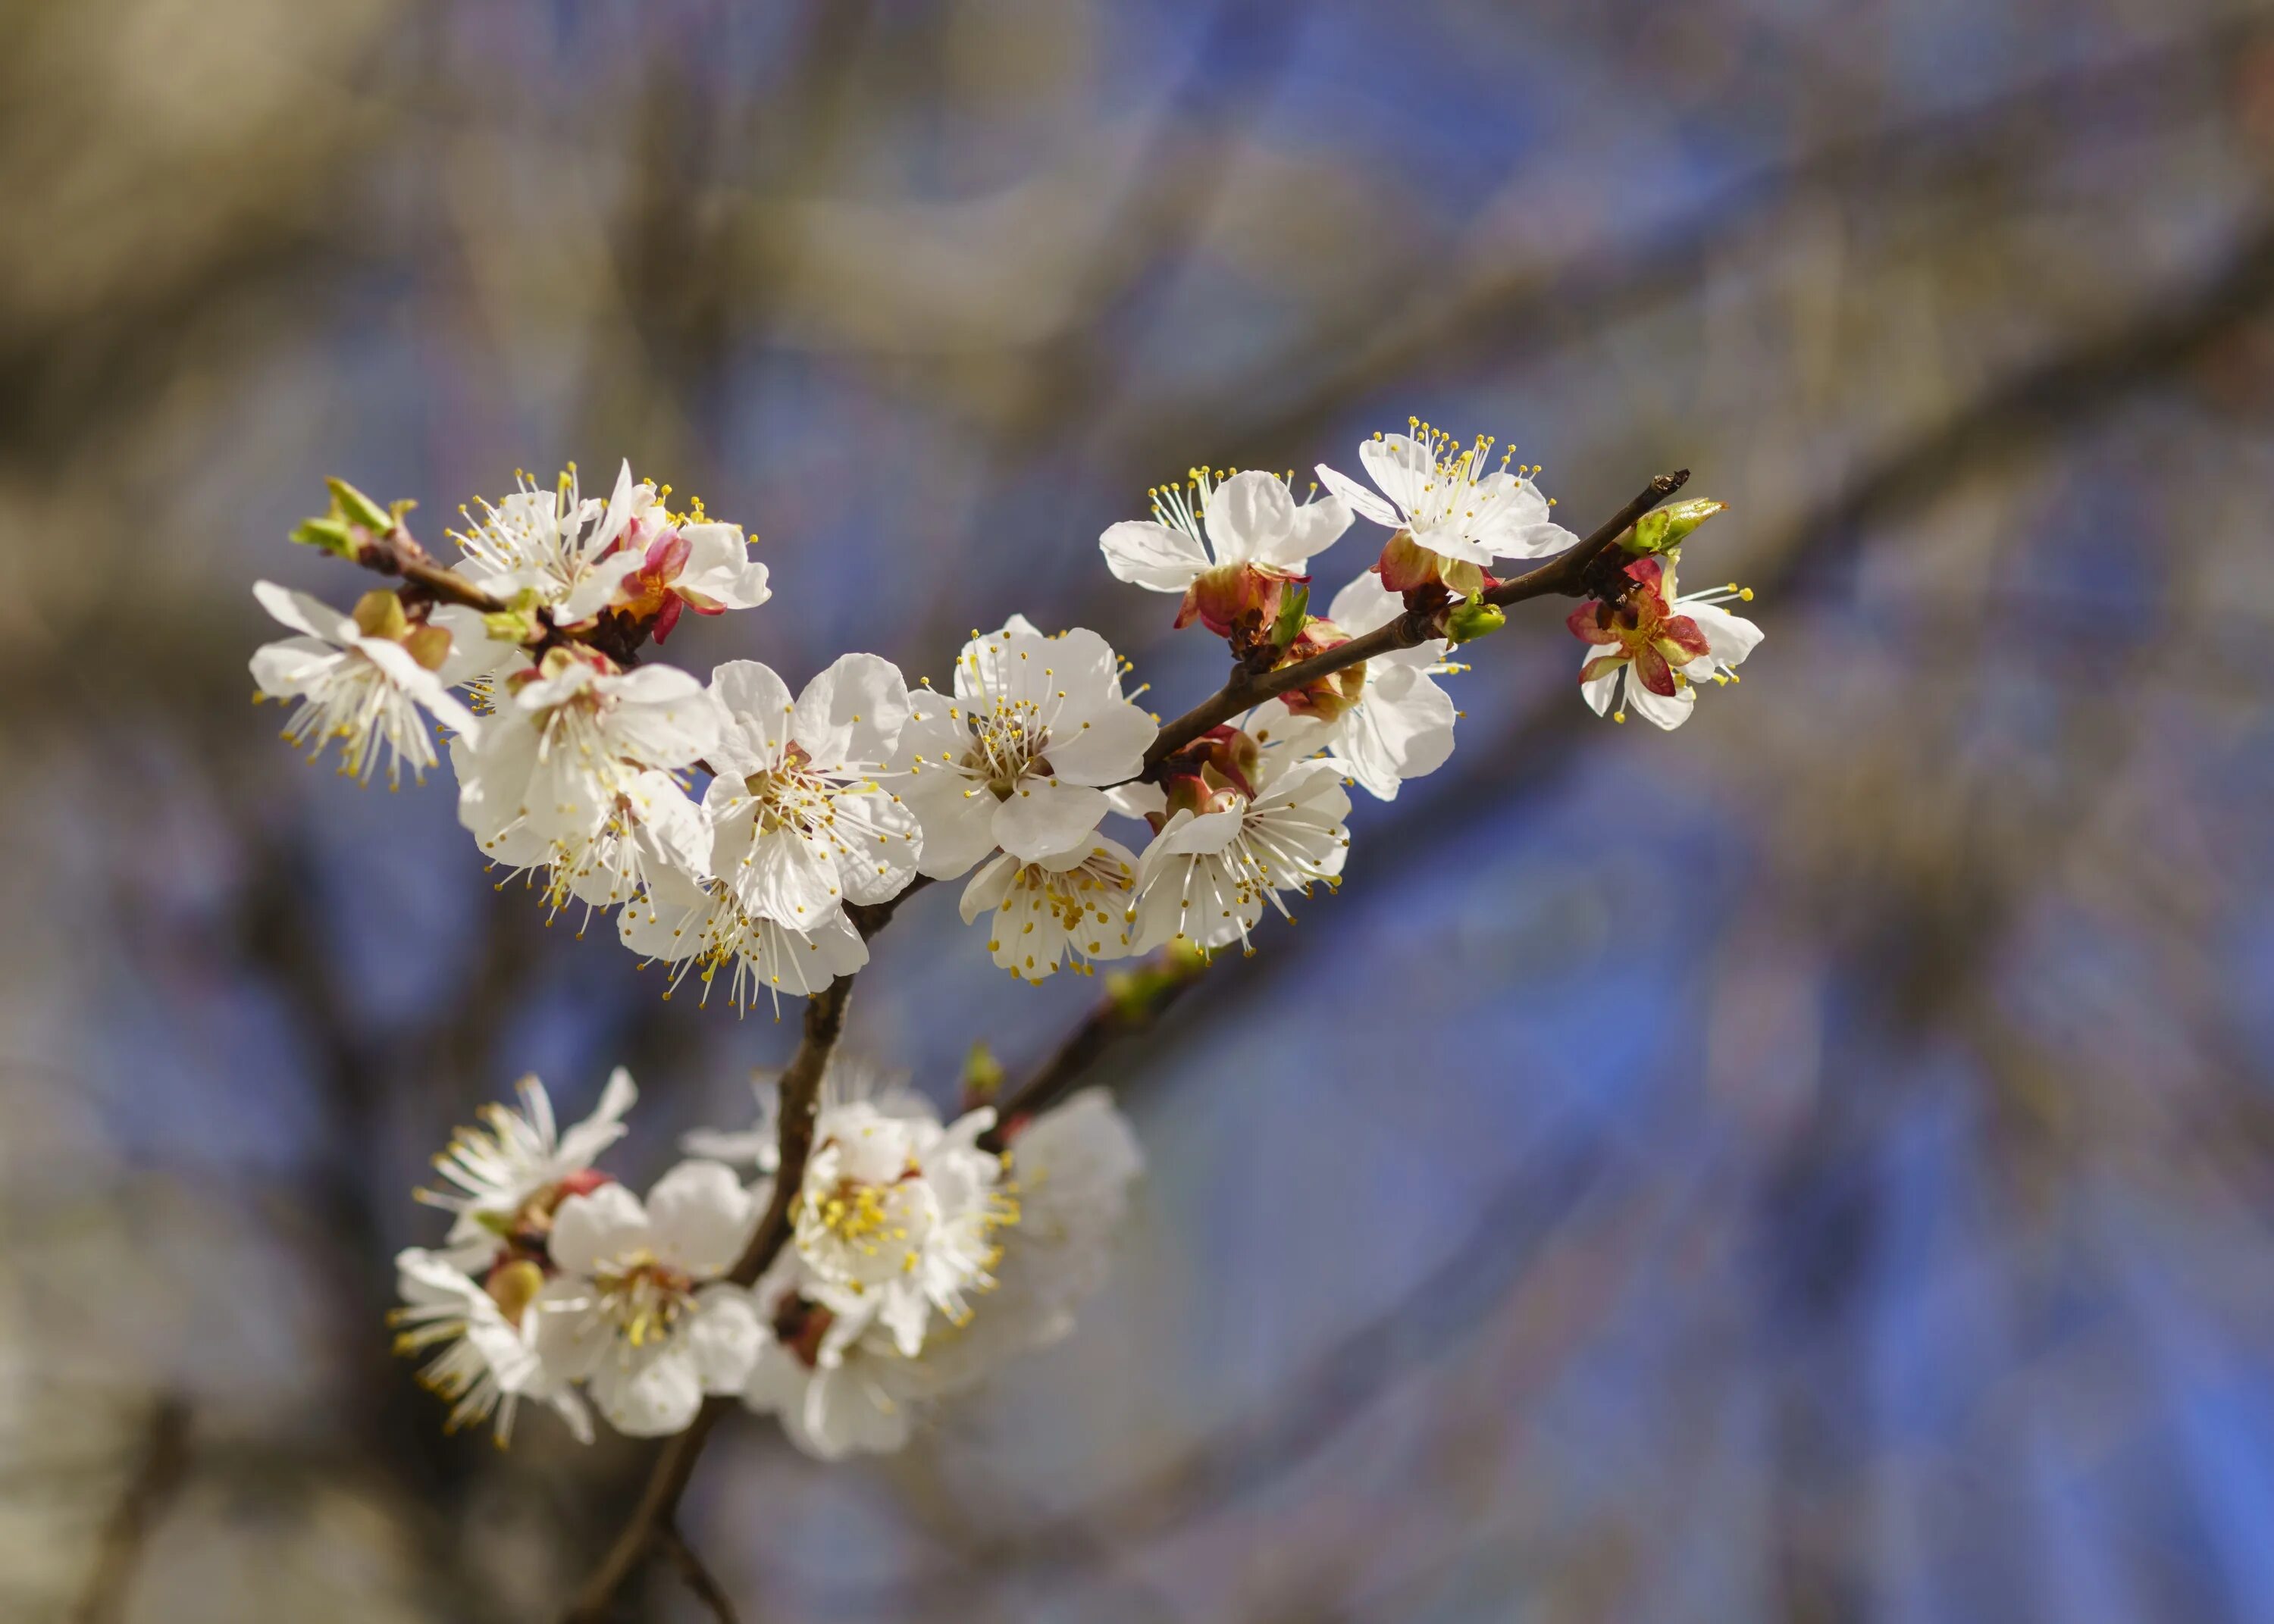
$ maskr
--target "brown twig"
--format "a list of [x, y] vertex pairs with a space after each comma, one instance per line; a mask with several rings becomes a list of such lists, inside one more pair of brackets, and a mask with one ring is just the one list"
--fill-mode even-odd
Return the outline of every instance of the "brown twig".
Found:
[[740, 1624], [732, 1601], [674, 1522], [665, 1524], [659, 1538], [665, 1551], [677, 1567], [690, 1590], [710, 1609], [720, 1624]]
[[75, 1624], [109, 1624], [124, 1617], [139, 1560], [162, 1510], [187, 1478], [190, 1411], [178, 1396], [162, 1397], [150, 1416], [142, 1455], [102, 1532], [87, 1586], [73, 1615]]
[[[1145, 756], [1145, 775], [1151, 776], [1170, 756], [1247, 709], [1364, 661], [1419, 644], [1436, 635], [1430, 614], [1411, 610], [1372, 631], [1296, 664], [1261, 673], [1237, 665], [1223, 688], [1192, 710], [1163, 726]], [[1658, 477], [1603, 524], [1574, 546], [1540, 567], [1487, 590], [1485, 599], [1499, 607], [1551, 594], [1577, 596], [1584, 592], [1588, 567], [1645, 514], [1679, 490], [1690, 477], [1687, 469]]]
[[[808, 999], [800, 1045], [779, 1079], [779, 1163], [769, 1205], [744, 1252], [727, 1277], [736, 1285], [749, 1287], [764, 1273], [788, 1238], [818, 1110], [822, 1079], [842, 1032], [854, 978], [847, 974]], [[568, 1624], [596, 1624], [606, 1618], [615, 1598], [658, 1549], [674, 1541], [692, 1559], [674, 1525], [677, 1509], [709, 1434], [732, 1400], [708, 1399], [689, 1429], [669, 1439], [658, 1456], [638, 1502], [600, 1563], [579, 1590], [564, 1615]], [[922, 876], [886, 903], [847, 909], [863, 937], [871, 936], [891, 921], [901, 902], [930, 883]]]
[[418, 587], [440, 601], [469, 607], [486, 613], [502, 613], [508, 605], [435, 560], [401, 523], [383, 534], [359, 529], [353, 532], [360, 540], [355, 561], [377, 573], [397, 575]]
[[1151, 1026], [1195, 979], [1189, 975], [1163, 981], [1145, 996], [1108, 995], [1020, 1086], [998, 1100], [998, 1123], [978, 1141], [983, 1149], [1000, 1151], [1019, 1125], [1054, 1102], [1092, 1068], [1103, 1053], [1118, 1041]]

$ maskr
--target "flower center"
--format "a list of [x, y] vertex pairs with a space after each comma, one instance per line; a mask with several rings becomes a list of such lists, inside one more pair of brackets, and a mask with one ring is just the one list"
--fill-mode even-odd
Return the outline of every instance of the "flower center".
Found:
[[971, 742], [961, 762], [965, 770], [982, 779], [998, 801], [1008, 800], [1022, 779], [1033, 772], [1047, 776], [1051, 770], [1043, 754], [1049, 741], [1048, 727], [1036, 702], [998, 696], [988, 713], [968, 710]]
[[801, 1238], [806, 1251], [825, 1259], [833, 1272], [840, 1272], [860, 1285], [876, 1285], [915, 1268], [938, 1218], [937, 1198], [913, 1165], [894, 1183], [882, 1185], [841, 1177], [831, 1191], [808, 1204], [812, 1221]]
[[616, 1261], [598, 1274], [599, 1311], [632, 1348], [667, 1339], [692, 1304], [694, 1282], [689, 1275], [661, 1262], [643, 1250]]
[[780, 763], [764, 771], [745, 776], [745, 788], [757, 802], [754, 816], [759, 832], [771, 833], [786, 829], [808, 835], [827, 819], [834, 786], [808, 770], [809, 759], [803, 748], [794, 742], [787, 746]]
[[776, 1315], [773, 1328], [777, 1342], [809, 1371], [818, 1367], [821, 1347], [835, 1317], [831, 1310], [799, 1296], [791, 1296], [782, 1304]]

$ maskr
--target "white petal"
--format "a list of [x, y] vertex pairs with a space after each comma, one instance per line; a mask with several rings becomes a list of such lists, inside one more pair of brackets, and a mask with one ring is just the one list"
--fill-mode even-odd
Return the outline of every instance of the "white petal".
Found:
[[1405, 518], [1385, 499], [1359, 482], [1324, 464], [1319, 464], [1314, 470], [1329, 493], [1344, 502], [1352, 512], [1376, 523], [1393, 529], [1404, 527]]
[[1111, 810], [1118, 816], [1133, 819], [1142, 819], [1149, 815], [1161, 813], [1165, 808], [1165, 793], [1157, 785], [1133, 782], [1113, 786], [1105, 791]]
[[1670, 731], [1688, 721], [1696, 703], [1697, 691], [1694, 685], [1683, 684], [1671, 698], [1656, 694], [1630, 678], [1625, 701], [1636, 712], [1662, 729]]
[[639, 1096], [629, 1070], [619, 1065], [611, 1074], [594, 1111], [560, 1138], [557, 1154], [561, 1166], [574, 1169], [589, 1168], [603, 1151], [621, 1139], [628, 1130], [623, 1120]]
[[697, 1315], [687, 1331], [689, 1349], [703, 1388], [707, 1394], [727, 1395], [742, 1393], [768, 1338], [749, 1292], [730, 1285], [712, 1285], [697, 1295]]
[[568, 1195], [555, 1212], [548, 1248], [553, 1264], [570, 1274], [590, 1275], [616, 1259], [649, 1244], [651, 1225], [639, 1199], [620, 1184], [609, 1184], [588, 1193]]
[[252, 590], [256, 599], [275, 619], [292, 630], [334, 644], [343, 644], [359, 635], [353, 619], [306, 593], [290, 590], [264, 580], [256, 582]]
[[339, 669], [343, 661], [353, 658], [337, 646], [316, 637], [300, 636], [263, 645], [257, 650], [249, 665], [259, 688], [272, 697], [284, 698], [297, 697]]
[[663, 1437], [686, 1430], [701, 1407], [703, 1390], [696, 1358], [684, 1336], [676, 1337], [649, 1356], [603, 1359], [591, 1373], [587, 1383], [600, 1410], [618, 1431], [633, 1437]]
[[794, 703], [787, 682], [768, 666], [755, 661], [734, 660], [715, 666], [709, 688], [722, 714], [721, 770], [743, 774], [768, 770], [778, 763], [793, 737]]
[[1157, 591], [1182, 593], [1209, 564], [1205, 550], [1198, 540], [1181, 530], [1148, 521], [1126, 521], [1110, 526], [1102, 535], [1099, 542], [1111, 573], [1118, 579]]
[[717, 1162], [689, 1160], [670, 1169], [650, 1192], [645, 1206], [656, 1255], [698, 1279], [716, 1278], [727, 1272], [740, 1257], [760, 1216], [751, 1196], [731, 1169]]
[[[720, 825], [712, 862], [749, 912], [800, 930], [809, 929], [842, 904], [837, 863], [817, 840], [793, 828], [756, 829], [754, 818]], [[730, 835], [746, 828], [752, 836], [739, 856], [730, 853]]]
[[1757, 624], [1730, 613], [1718, 605], [1700, 603], [1675, 604], [1676, 612], [1692, 618], [1706, 635], [1710, 651], [1709, 663], [1731, 667], [1740, 664], [1761, 642], [1765, 634]]
[[999, 855], [980, 868], [967, 886], [960, 900], [960, 914], [966, 924], [973, 923], [981, 914], [999, 906], [1016, 879], [1020, 867], [1018, 859]]
[[872, 653], [845, 654], [813, 679], [797, 701], [793, 721], [793, 735], [812, 761], [825, 770], [848, 763], [883, 763], [892, 759], [910, 710], [906, 681], [896, 665]]
[[1299, 562], [1302, 553], [1285, 556], [1296, 534], [1295, 503], [1284, 482], [1269, 474], [1252, 470], [1236, 474], [1213, 489], [1207, 503], [1204, 523], [1217, 564]]
[[923, 837], [918, 870], [932, 879], [949, 879], [960, 876], [997, 847], [992, 822], [998, 803], [988, 790], [973, 786], [959, 774], [942, 767], [927, 771], [907, 781], [901, 793], [922, 823]]
[[572, 588], [554, 608], [555, 619], [565, 625], [595, 618], [613, 602], [624, 578], [637, 570], [644, 560], [639, 553], [628, 552], [604, 558], [584, 567]]
[[1118, 700], [1078, 713], [1070, 710], [1051, 725], [1046, 755], [1055, 776], [1071, 784], [1095, 786], [1114, 785], [1134, 777], [1142, 769], [1144, 754], [1157, 735], [1157, 728], [1148, 713], [1133, 703]]
[[1421, 508], [1424, 489], [1434, 479], [1434, 463], [1427, 447], [1406, 435], [1392, 433], [1361, 442], [1359, 455], [1369, 477], [1401, 512], [1410, 515]]
[[1096, 788], [1031, 780], [1022, 784], [995, 809], [991, 823], [993, 840], [1007, 853], [1030, 861], [1064, 849], [1094, 831], [1110, 807], [1105, 796]]
[[1453, 749], [1456, 711], [1451, 700], [1427, 673], [1407, 666], [1390, 666], [1370, 674], [1359, 705], [1341, 720], [1333, 756], [1352, 768], [1352, 775], [1380, 799], [1394, 799], [1398, 781], [1425, 776], [1442, 765]]

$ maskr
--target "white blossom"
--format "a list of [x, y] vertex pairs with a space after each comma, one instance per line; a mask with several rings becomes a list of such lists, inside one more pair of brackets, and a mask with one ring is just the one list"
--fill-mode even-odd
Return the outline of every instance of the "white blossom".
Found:
[[622, 463], [610, 500], [584, 498], [573, 462], [552, 488], [536, 488], [524, 472], [517, 476], [518, 488], [495, 506], [479, 499], [479, 515], [468, 514], [468, 529], [451, 532], [462, 550], [461, 573], [495, 598], [509, 601], [525, 591], [553, 612], [559, 621], [571, 624], [595, 617], [606, 605], [623, 577], [639, 567], [641, 555], [615, 547], [636, 515], [656, 507], [655, 487], [633, 479], [628, 461]]
[[797, 930], [812, 931], [848, 902], [871, 905], [897, 895], [914, 877], [922, 841], [915, 815], [878, 781], [897, 750], [910, 707], [900, 672], [874, 654], [847, 654], [812, 679], [794, 703], [786, 682], [763, 664], [735, 660], [714, 670], [711, 689], [723, 719], [723, 733], [712, 757], [718, 770], [704, 799], [715, 832], [711, 864], [749, 913]]
[[1119, 658], [1098, 634], [1079, 628], [1049, 638], [1016, 616], [1004, 628], [968, 642], [957, 661], [952, 697], [924, 689], [915, 692], [896, 763], [910, 773], [900, 792], [923, 828], [920, 871], [934, 878], [955, 878], [996, 848], [1030, 862], [1069, 849], [1094, 831], [1109, 806], [1102, 787], [1135, 776], [1156, 730], [1147, 713], [1121, 696]]
[[486, 852], [561, 848], [574, 865], [646, 771], [669, 771], [690, 765], [718, 743], [720, 728], [715, 704], [702, 686], [685, 672], [658, 665], [621, 672], [602, 656], [561, 645], [507, 684], [476, 748], [463, 759], [460, 774], [460, 818]]
[[551, 489], [534, 488], [524, 473], [516, 491], [494, 506], [483, 501], [463, 531], [451, 532], [463, 551], [462, 573], [499, 598], [510, 601], [525, 592], [561, 626], [587, 624], [612, 607], [654, 620], [657, 641], [666, 638], [683, 608], [706, 614], [759, 605], [770, 598], [767, 566], [750, 558], [741, 526], [708, 520], [697, 501], [687, 515], [672, 515], [652, 482], [635, 480], [625, 461], [606, 503], [582, 496], [574, 463]]
[[558, 1131], [551, 1100], [540, 1079], [531, 1073], [516, 1084], [520, 1109], [493, 1102], [479, 1109], [483, 1126], [461, 1128], [433, 1164], [450, 1188], [414, 1192], [417, 1199], [456, 1214], [447, 1242], [447, 1260], [469, 1270], [482, 1268], [505, 1248], [508, 1237], [542, 1229], [562, 1186], [589, 1171], [601, 1153], [626, 1133], [624, 1119], [638, 1095], [629, 1072], [620, 1066], [613, 1071], [591, 1114], [563, 1132]]
[[528, 1259], [506, 1263], [492, 1270], [486, 1282], [477, 1282], [443, 1255], [411, 1247], [397, 1254], [398, 1287], [405, 1303], [391, 1313], [398, 1354], [423, 1353], [440, 1348], [420, 1371], [420, 1381], [452, 1405], [446, 1430], [493, 1419], [499, 1446], [508, 1444], [519, 1402], [525, 1397], [553, 1408], [580, 1442], [591, 1443], [592, 1433], [588, 1410], [562, 1373], [547, 1365], [538, 1351], [535, 1298], [544, 1279], [538, 1265]]
[[1132, 917], [1141, 951], [1181, 938], [1206, 949], [1246, 941], [1268, 902], [1291, 919], [1283, 894], [1291, 889], [1306, 894], [1314, 881], [1334, 884], [1346, 858], [1349, 835], [1342, 822], [1350, 807], [1336, 765], [1324, 760], [1288, 760], [1269, 752], [1261, 753], [1252, 796], [1231, 786], [1194, 778], [1171, 789], [1167, 818], [1142, 856]]
[[1060, 1340], [1073, 1328], [1075, 1306], [1103, 1285], [1114, 1240], [1126, 1216], [1130, 1186], [1143, 1169], [1143, 1155], [1133, 1133], [1105, 1089], [1091, 1086], [1014, 1129], [1009, 1142], [1013, 1175], [1020, 1192], [1020, 1222], [1005, 1234], [996, 1273], [998, 1283], [968, 1325], [943, 1331], [929, 1341], [909, 1389], [933, 1397], [975, 1385], [1011, 1358]]
[[671, 966], [670, 987], [674, 989], [689, 971], [697, 973], [705, 1004], [719, 970], [727, 970], [729, 1003], [744, 1013], [762, 991], [778, 1002], [781, 993], [807, 996], [867, 964], [867, 944], [840, 910], [821, 918], [810, 930], [801, 931], [746, 911], [726, 883], [660, 872], [650, 875], [644, 897], [622, 907], [617, 921], [623, 944], [645, 959]]
[[565, 1199], [553, 1218], [550, 1259], [561, 1272], [537, 1298], [538, 1348], [548, 1363], [584, 1381], [600, 1412], [620, 1431], [632, 1436], [660, 1436], [685, 1429], [706, 1395], [739, 1394], [757, 1355], [763, 1334], [749, 1292], [724, 1281], [748, 1245], [763, 1210], [762, 1201], [720, 1163], [697, 1161], [681, 1163], [657, 1183], [644, 1202], [620, 1184]]
[[[1411, 649], [1393, 650], [1366, 660], [1359, 695], [1325, 727], [1321, 741], [1330, 760], [1348, 777], [1381, 800], [1394, 800], [1402, 781], [1434, 772], [1452, 754], [1457, 711], [1450, 697], [1434, 680], [1434, 675], [1457, 668], [1444, 663], [1447, 643], [1432, 639]], [[1368, 570], [1336, 594], [1327, 617], [1341, 630], [1356, 638], [1376, 629], [1404, 612], [1402, 598], [1383, 588], [1378, 574]]]
[[929, 1403], [986, 1380], [1007, 1360], [1063, 1338], [1073, 1327], [1074, 1306], [1103, 1283], [1113, 1237], [1126, 1214], [1128, 1185], [1142, 1168], [1142, 1156], [1126, 1123], [1103, 1089], [1090, 1089], [1040, 1115], [1013, 1135], [1011, 1158], [1020, 1196], [1020, 1220], [1001, 1235], [997, 1285], [962, 1322], [932, 1327], [919, 1355], [908, 1357], [877, 1324], [844, 1320], [813, 1294], [810, 1267], [789, 1252], [778, 1259], [755, 1292], [767, 1338], [743, 1392], [746, 1406], [778, 1416], [795, 1447], [822, 1459], [901, 1448]]
[[1359, 515], [1394, 530], [1405, 530], [1423, 549], [1456, 560], [1488, 567], [1495, 558], [1541, 557], [1574, 545], [1577, 538], [1550, 519], [1550, 505], [1527, 477], [1506, 470], [1510, 452], [1503, 451], [1499, 469], [1488, 468], [1493, 440], [1485, 436], [1457, 450], [1451, 437], [1414, 418], [1408, 423], [1417, 434], [1377, 434], [1359, 446], [1359, 459], [1380, 493], [1322, 463], [1317, 470], [1321, 481]]
[[1001, 853], [979, 868], [960, 898], [960, 913], [968, 924], [991, 909], [996, 914], [988, 946], [996, 965], [1036, 984], [1053, 974], [1069, 955], [1081, 970], [1093, 961], [1128, 957], [1133, 951], [1126, 906], [1137, 876], [1137, 860], [1124, 846], [1094, 833], [1067, 850], [1030, 862]]
[[1623, 722], [1628, 704], [1660, 729], [1670, 730], [1686, 722], [1694, 708], [1699, 682], [1736, 680], [1735, 670], [1764, 637], [1759, 627], [1721, 606], [1731, 601], [1750, 601], [1751, 592], [1735, 584], [1688, 595], [1676, 595], [1674, 554], [1636, 559], [1625, 570], [1630, 584], [1616, 605], [1589, 601], [1572, 612], [1566, 623], [1576, 635], [1604, 650], [1588, 655], [1580, 672], [1583, 698], [1595, 712]]
[[382, 752], [388, 756], [389, 783], [396, 782], [406, 762], [418, 778], [438, 761], [433, 741], [420, 710], [470, 741], [479, 737], [480, 722], [448, 689], [456, 680], [451, 658], [460, 645], [448, 621], [411, 624], [390, 590], [368, 594], [355, 617], [340, 613], [312, 597], [263, 581], [253, 587], [256, 599], [275, 620], [301, 635], [262, 646], [253, 655], [250, 667], [263, 695], [297, 702], [283, 732], [288, 741], [309, 748], [312, 758], [335, 738], [342, 742], [342, 773], [367, 781]]
[[[636, 772], [622, 784], [597, 828], [578, 837], [540, 837], [525, 824], [508, 830], [486, 847], [486, 857], [513, 872], [542, 876], [543, 897], [550, 914], [579, 900], [590, 910], [636, 903], [672, 876], [699, 883], [708, 877], [712, 834], [709, 814], [670, 774], [651, 769]], [[450, 755], [463, 778], [471, 756], [454, 741]]]
[[1017, 1221], [1017, 1206], [1002, 1190], [1003, 1160], [976, 1145], [996, 1119], [989, 1108], [969, 1112], [944, 1127], [929, 1114], [885, 1109], [870, 1100], [854, 1100], [825, 1108], [817, 1120], [794, 1212], [794, 1245], [809, 1276], [805, 1293], [827, 1305], [852, 1335], [872, 1322], [884, 1327], [905, 1357], [918, 1353], [935, 1312], [953, 1324], [969, 1317], [969, 1296], [990, 1289], [996, 1230]]
[[1157, 487], [1149, 492], [1154, 519], [1118, 523], [1103, 532], [1099, 542], [1110, 570], [1117, 578], [1153, 590], [1188, 595], [1178, 626], [1206, 612], [1207, 591], [1193, 596], [1204, 575], [1254, 566], [1287, 579], [1303, 575], [1310, 557], [1333, 543], [1351, 524], [1351, 508], [1336, 495], [1299, 504], [1283, 477], [1254, 470], [1235, 473], [1219, 482], [1205, 469], [1193, 470], [1188, 485]]
[[779, 1257], [753, 1292], [764, 1335], [742, 1393], [744, 1404], [757, 1413], [775, 1415], [794, 1447], [814, 1458], [833, 1462], [855, 1454], [889, 1454], [902, 1448], [912, 1434], [919, 1401], [932, 1390], [923, 1365], [900, 1354], [888, 1333], [876, 1324], [841, 1318], [802, 1292], [808, 1274], [794, 1252]]

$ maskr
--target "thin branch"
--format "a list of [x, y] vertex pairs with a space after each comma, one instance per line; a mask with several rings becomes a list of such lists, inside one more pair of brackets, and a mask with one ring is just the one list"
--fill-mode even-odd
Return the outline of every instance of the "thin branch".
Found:
[[139, 1561], [163, 1509], [188, 1477], [190, 1411], [180, 1398], [169, 1395], [160, 1399], [148, 1421], [142, 1454], [99, 1538], [95, 1562], [74, 1618], [75, 1624], [110, 1624], [124, 1618]]
[[1195, 974], [1165, 978], [1134, 996], [1125, 989], [1108, 994], [1020, 1086], [998, 1101], [998, 1124], [978, 1141], [983, 1149], [1000, 1151], [1019, 1125], [1053, 1103], [1091, 1070], [1104, 1052], [1119, 1040], [1150, 1027], [1197, 978]]
[[[1436, 635], [1429, 613], [1410, 610], [1380, 628], [1305, 660], [1260, 673], [1239, 665], [1222, 689], [1189, 712], [1163, 726], [1145, 756], [1145, 775], [1151, 776], [1170, 756], [1246, 709], [1364, 661], [1418, 645]], [[1689, 478], [1688, 470], [1661, 475], [1577, 545], [1538, 568], [1487, 590], [1485, 599], [1501, 607], [1549, 594], [1581, 595], [1589, 566], [1641, 517], [1680, 489]]]
[[738, 1617], [730, 1598], [674, 1523], [666, 1523], [661, 1530], [660, 1542], [690, 1590], [711, 1611], [720, 1624], [739, 1624]]
[[[779, 1080], [779, 1162], [772, 1199], [749, 1245], [727, 1277], [732, 1283], [748, 1288], [760, 1278], [787, 1242], [812, 1142], [823, 1077], [843, 1030], [854, 976], [841, 976], [808, 999], [800, 1045]], [[644, 1565], [659, 1544], [668, 1544], [677, 1509], [710, 1432], [732, 1400], [708, 1399], [688, 1430], [671, 1438], [658, 1456], [639, 1500], [601, 1562], [577, 1593], [564, 1616], [568, 1624], [599, 1624], [617, 1595]], [[850, 910], [864, 938], [890, 922], [900, 902], [930, 883], [921, 877], [894, 898], [879, 905]]]
[[505, 612], [507, 604], [449, 568], [439, 564], [400, 523], [386, 533], [360, 530], [353, 532], [359, 539], [355, 560], [363, 567], [383, 575], [399, 575], [443, 602], [470, 607], [488, 614]]

